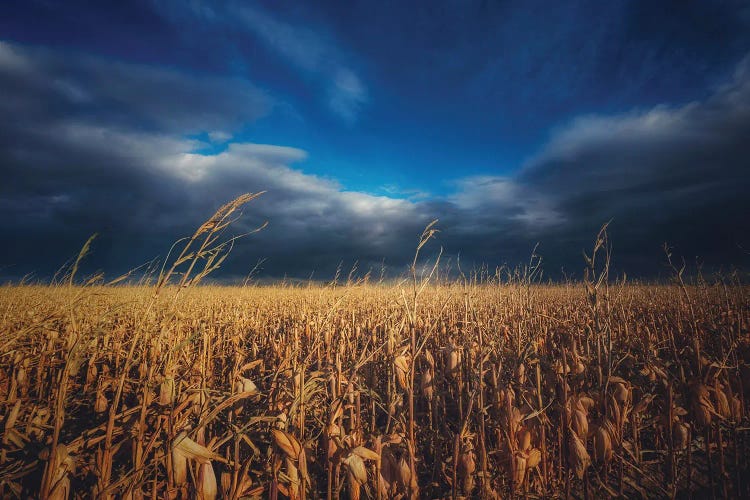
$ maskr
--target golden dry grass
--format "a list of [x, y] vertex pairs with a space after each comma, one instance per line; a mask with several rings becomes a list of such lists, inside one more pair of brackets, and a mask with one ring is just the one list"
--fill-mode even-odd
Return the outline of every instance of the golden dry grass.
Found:
[[670, 497], [678, 494], [740, 496], [748, 495], [746, 406], [749, 384], [748, 298], [744, 287], [723, 285], [677, 286], [616, 285], [600, 290], [595, 309], [584, 285], [546, 286], [519, 283], [506, 285], [429, 285], [413, 296], [411, 285], [355, 285], [340, 287], [221, 287], [165, 288], [155, 297], [153, 287], [16, 286], [0, 288], [0, 492], [1, 496], [98, 497], [346, 498], [560, 496]]

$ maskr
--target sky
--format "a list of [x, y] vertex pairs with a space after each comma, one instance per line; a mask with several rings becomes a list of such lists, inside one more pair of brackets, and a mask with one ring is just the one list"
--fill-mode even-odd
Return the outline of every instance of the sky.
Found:
[[268, 221], [267, 229], [239, 241], [216, 278], [240, 280], [263, 258], [259, 277], [330, 279], [338, 267], [398, 274], [408, 266], [423, 227], [436, 218], [441, 232], [425, 251], [428, 258], [442, 246], [444, 263], [465, 268], [525, 263], [537, 243], [547, 276], [582, 275], [584, 249], [590, 248], [599, 226], [608, 221], [616, 271], [646, 278], [665, 274], [663, 243], [688, 262], [724, 272], [750, 263], [750, 1], [439, 1], [262, 2], [189, 0], [139, 0], [128, 2], [5, 0], [0, 23], [0, 278], [49, 277], [97, 232], [87, 270], [101, 269], [110, 277], [166, 254], [174, 241], [189, 234], [225, 202], [244, 192], [267, 191], [247, 206], [233, 231], [240, 233]]

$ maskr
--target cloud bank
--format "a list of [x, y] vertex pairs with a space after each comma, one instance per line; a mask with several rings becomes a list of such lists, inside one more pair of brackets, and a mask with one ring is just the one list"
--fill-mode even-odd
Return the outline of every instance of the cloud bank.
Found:
[[[661, 242], [668, 241], [689, 258], [699, 254], [709, 265], [747, 264], [749, 199], [750, 63], [742, 61], [733, 78], [702, 101], [671, 107], [662, 106], [611, 116], [583, 116], [557, 129], [543, 148], [514, 175], [455, 178], [449, 196], [406, 199], [349, 191], [334, 180], [304, 173], [305, 151], [290, 146], [231, 142], [232, 130], [272, 112], [274, 100], [247, 80], [195, 76], [175, 70], [108, 61], [93, 56], [0, 43], [0, 169], [0, 196], [2, 245], [0, 255], [4, 275], [17, 276], [32, 271], [48, 276], [94, 232], [100, 233], [90, 264], [114, 274], [165, 253], [174, 240], [189, 233], [221, 204], [245, 191], [268, 191], [246, 208], [238, 232], [269, 220], [269, 228], [239, 244], [219, 275], [228, 279], [245, 275], [259, 258], [267, 258], [263, 275], [330, 278], [339, 263], [379, 268], [381, 261], [398, 273], [408, 262], [421, 229], [431, 220], [440, 218], [440, 244], [453, 259], [460, 254], [463, 266], [523, 262], [537, 241], [552, 276], [562, 267], [574, 272], [582, 267], [581, 253], [602, 223], [611, 219], [616, 263], [630, 274], [653, 274], [659, 271]], [[200, 153], [206, 145], [193, 138], [201, 132], [228, 146], [217, 154]], [[345, 78], [341, 85], [357, 87]]]

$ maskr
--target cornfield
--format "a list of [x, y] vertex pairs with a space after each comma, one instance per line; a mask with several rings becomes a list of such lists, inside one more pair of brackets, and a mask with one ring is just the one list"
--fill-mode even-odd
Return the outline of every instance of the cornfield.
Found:
[[64, 277], [49, 285], [19, 285], [0, 288], [0, 493], [3, 497], [78, 498], [347, 498], [730, 497], [749, 497], [747, 397], [750, 393], [750, 341], [746, 290], [735, 277], [689, 280], [675, 267], [673, 284], [643, 285], [610, 279], [606, 228], [597, 237], [581, 283], [539, 284], [535, 260], [504, 280], [459, 277], [451, 281], [437, 279], [434, 266], [420, 267], [420, 254], [436, 231], [431, 224], [419, 238], [411, 275], [402, 281], [373, 283], [365, 280], [330, 285], [222, 287], [199, 284], [201, 278], [220, 264], [232, 242], [218, 243], [218, 236], [249, 197], [223, 207], [183, 245], [184, 251], [151, 283], [102, 285], [100, 280], [76, 281], [77, 260]]

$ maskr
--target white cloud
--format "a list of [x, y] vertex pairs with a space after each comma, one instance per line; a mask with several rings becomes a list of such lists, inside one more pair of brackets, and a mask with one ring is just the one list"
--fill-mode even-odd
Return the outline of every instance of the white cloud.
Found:
[[531, 235], [554, 225], [562, 223], [564, 219], [549, 198], [532, 188], [519, 183], [511, 177], [489, 176], [475, 176], [461, 179], [456, 183], [457, 191], [447, 199], [455, 204], [458, 208], [477, 219], [487, 219], [499, 221], [512, 221], [523, 225]]
[[219, 144], [228, 142], [232, 138], [232, 134], [222, 131], [218, 130], [216, 131], [212, 131], [207, 133], [209, 140], [213, 143], [217, 143]]

